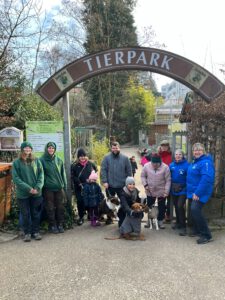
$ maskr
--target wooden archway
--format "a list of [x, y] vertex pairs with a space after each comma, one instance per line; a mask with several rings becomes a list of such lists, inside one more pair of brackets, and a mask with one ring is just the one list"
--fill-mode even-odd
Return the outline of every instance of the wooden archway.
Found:
[[37, 91], [39, 95], [51, 105], [53, 105], [75, 85], [87, 79], [104, 73], [123, 70], [134, 70], [149, 71], [161, 74], [167, 76], [176, 80], [187, 86], [198, 94], [204, 99], [209, 102], [221, 94], [225, 89], [224, 84], [215, 77], [215, 76], [199, 65], [181, 56], [161, 49], [138, 47], [133, 48], [119, 48], [106, 50], [85, 56], [72, 62], [64, 67], [48, 79]]

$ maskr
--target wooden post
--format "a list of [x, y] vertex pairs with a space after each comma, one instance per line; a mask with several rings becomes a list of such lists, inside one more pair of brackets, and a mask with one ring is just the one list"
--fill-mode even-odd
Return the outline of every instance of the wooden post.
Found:
[[72, 197], [71, 184], [71, 139], [70, 122], [69, 103], [69, 93], [67, 92], [63, 97], [63, 106], [64, 126], [64, 157], [65, 167], [67, 179], [67, 197], [70, 202]]

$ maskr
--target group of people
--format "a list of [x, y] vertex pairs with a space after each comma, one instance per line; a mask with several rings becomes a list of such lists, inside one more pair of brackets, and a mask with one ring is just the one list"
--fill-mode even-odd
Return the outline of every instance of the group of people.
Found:
[[44, 206], [46, 211], [49, 224], [49, 231], [53, 233], [64, 233], [63, 223], [64, 225], [64, 207], [65, 191], [67, 187], [67, 183], [64, 165], [62, 160], [56, 155], [56, 144], [53, 142], [48, 142], [45, 147], [45, 151], [43, 155], [40, 159], [36, 158], [33, 153], [33, 145], [26, 141], [21, 144], [21, 152], [19, 158], [13, 162], [12, 171], [12, 175], [13, 181], [16, 187], [16, 195], [21, 215], [22, 225], [24, 233], [24, 242], [30, 242], [32, 238], [36, 240], [41, 240], [42, 238], [40, 234], [40, 219], [43, 207]]
[[[199, 235], [198, 244], [204, 244], [211, 240], [212, 236], [202, 212], [202, 208], [211, 196], [213, 189], [215, 172], [211, 157], [206, 155], [204, 146], [199, 143], [193, 144], [193, 162], [189, 164], [185, 158], [182, 149], [175, 150], [173, 162], [169, 143], [162, 140], [157, 153], [148, 154], [147, 162], [143, 166], [141, 173], [141, 180], [145, 190], [148, 206], [150, 207], [157, 201], [159, 210], [158, 219], [160, 228], [164, 229], [164, 220], [170, 217], [170, 200], [174, 203], [176, 215], [176, 222], [172, 228], [178, 229], [181, 236], [187, 235], [186, 222], [186, 201], [188, 198], [189, 216], [192, 236]], [[66, 197], [64, 192], [67, 185], [64, 166], [62, 160], [56, 156], [56, 145], [52, 142], [47, 143], [44, 155], [39, 159], [33, 157], [32, 146], [28, 141], [21, 144], [21, 155], [13, 164], [13, 179], [16, 185], [17, 197], [22, 216], [25, 241], [30, 241], [32, 237], [37, 240], [41, 239], [39, 228], [40, 211], [43, 204], [43, 198], [49, 222], [49, 228], [52, 233], [63, 233], [64, 211], [63, 199]], [[118, 142], [112, 142], [110, 153], [103, 158], [101, 165], [100, 179], [107, 197], [118, 195], [121, 204], [118, 214], [118, 224], [121, 235], [126, 235], [131, 233], [140, 234], [141, 228], [141, 221], [144, 215], [142, 211], [135, 211], [131, 206], [137, 202], [141, 202], [138, 190], [135, 186], [134, 176], [138, 167], [134, 156], [129, 158], [120, 152], [120, 146]], [[105, 198], [101, 187], [97, 182], [98, 178], [97, 167], [88, 157], [84, 149], [77, 149], [77, 160], [71, 165], [71, 179], [77, 202], [78, 216], [77, 226], [83, 225], [86, 212], [91, 225], [100, 226], [99, 204]]]
[[[177, 149], [174, 154], [174, 161], [170, 163], [170, 158], [168, 155], [169, 143], [165, 141], [161, 142], [160, 152], [152, 154], [150, 162], [146, 163], [142, 169], [141, 178], [146, 191], [148, 207], [151, 207], [157, 199], [159, 212], [158, 219], [160, 228], [164, 229], [163, 220], [169, 218], [170, 214], [170, 207], [169, 203], [171, 200], [175, 208], [176, 218], [176, 222], [173, 226], [173, 229], [179, 229], [179, 236], [187, 236], [186, 211], [186, 201], [188, 198], [188, 216], [190, 229], [189, 236], [200, 236], [196, 243], [201, 244], [205, 244], [212, 240], [212, 236], [206, 221], [202, 213], [202, 209], [211, 196], [213, 191], [215, 172], [213, 162], [211, 156], [206, 154], [204, 145], [200, 143], [195, 143], [192, 148], [193, 154], [193, 161], [190, 163], [187, 162], [181, 149]], [[166, 210], [166, 198], [167, 200], [167, 213]]]

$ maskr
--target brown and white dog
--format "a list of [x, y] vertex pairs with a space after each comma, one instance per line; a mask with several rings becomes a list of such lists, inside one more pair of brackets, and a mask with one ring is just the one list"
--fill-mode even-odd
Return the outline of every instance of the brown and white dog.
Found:
[[100, 218], [104, 218], [104, 214], [105, 215], [107, 216], [106, 225], [112, 224], [114, 219], [118, 220], [118, 218], [117, 214], [120, 207], [120, 201], [118, 197], [114, 196], [109, 196], [109, 197], [104, 199], [99, 205], [99, 212]]

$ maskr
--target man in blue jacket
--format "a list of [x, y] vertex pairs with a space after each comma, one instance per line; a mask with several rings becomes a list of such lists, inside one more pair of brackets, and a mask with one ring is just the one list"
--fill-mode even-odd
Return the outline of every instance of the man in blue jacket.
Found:
[[202, 213], [202, 209], [209, 199], [212, 194], [214, 185], [215, 171], [213, 163], [211, 156], [205, 154], [205, 150], [204, 145], [199, 143], [195, 143], [192, 148], [194, 159], [193, 163], [189, 165], [187, 176], [187, 196], [191, 203], [191, 216], [193, 220], [195, 233], [200, 234], [200, 237], [197, 241], [198, 244], [203, 244], [207, 243], [212, 240], [212, 236], [207, 224], [207, 222]]

